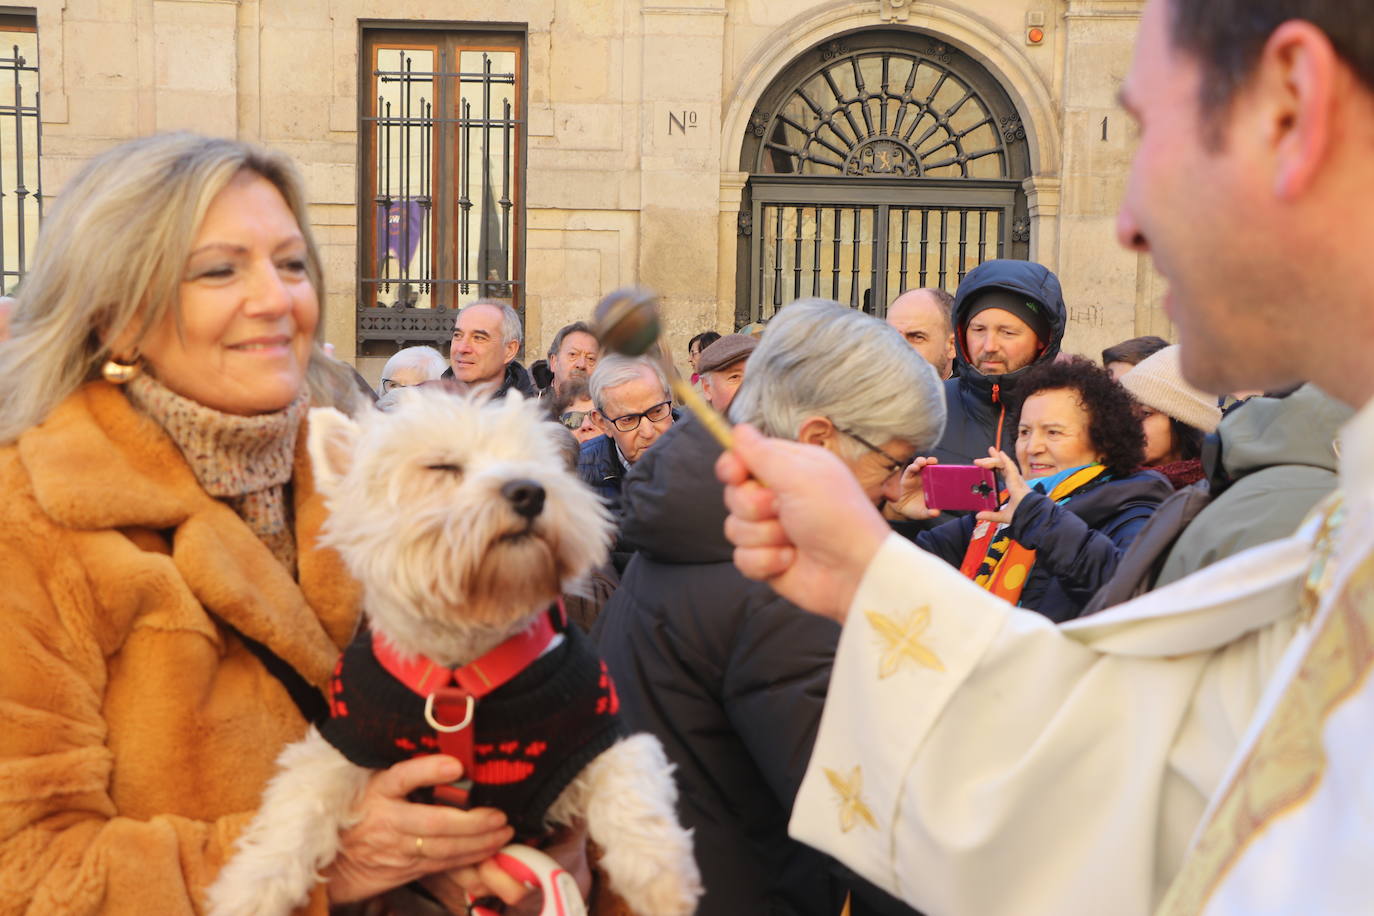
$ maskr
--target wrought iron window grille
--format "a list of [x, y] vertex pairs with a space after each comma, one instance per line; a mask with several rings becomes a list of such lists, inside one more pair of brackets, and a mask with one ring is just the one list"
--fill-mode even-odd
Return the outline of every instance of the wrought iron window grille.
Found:
[[373, 209], [360, 220], [357, 334], [360, 353], [381, 354], [410, 344], [440, 345], [450, 337], [455, 309], [478, 299], [508, 300], [523, 316], [521, 265], [523, 173], [522, 37], [424, 34], [377, 32], [368, 46], [375, 62], [369, 73], [373, 90], [368, 112], [362, 114], [367, 181], [364, 197]]
[[[0, 17], [0, 42], [10, 38], [6, 54], [0, 53], [0, 120], [0, 284], [5, 294], [12, 294], [28, 270], [28, 258], [42, 221], [46, 196], [43, 192], [41, 110], [36, 34], [31, 17], [4, 15]], [[15, 37], [24, 40], [25, 48], [15, 41]]]

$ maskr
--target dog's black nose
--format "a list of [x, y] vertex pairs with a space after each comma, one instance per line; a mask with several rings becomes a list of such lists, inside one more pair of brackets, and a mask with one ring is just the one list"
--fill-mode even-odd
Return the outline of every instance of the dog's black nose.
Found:
[[528, 519], [533, 519], [541, 513], [545, 499], [545, 489], [535, 481], [527, 479], [518, 479], [506, 482], [501, 489], [502, 494], [512, 505], [517, 514]]

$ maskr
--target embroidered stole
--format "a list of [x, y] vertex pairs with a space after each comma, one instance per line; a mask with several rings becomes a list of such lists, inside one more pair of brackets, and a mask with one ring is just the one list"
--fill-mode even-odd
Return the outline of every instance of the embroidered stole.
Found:
[[[1306, 651], [1299, 669], [1273, 706], [1268, 719], [1198, 837], [1197, 842], [1157, 910], [1157, 916], [1189, 916], [1200, 912], [1250, 843], [1284, 812], [1302, 805], [1319, 785], [1326, 767], [1323, 732], [1328, 716], [1374, 672], [1374, 553], [1368, 552], [1336, 595]], [[1306, 616], [1316, 611], [1329, 577], [1333, 545], [1344, 518], [1340, 497], [1334, 497], [1325, 505], [1323, 530], [1318, 536], [1300, 611]]]
[[[1008, 526], [984, 521], [977, 523], [960, 567], [960, 572], [980, 586], [1011, 604], [1016, 605], [1035, 561], [1036, 551], [1025, 547], [1012, 539], [1005, 532]], [[1057, 504], [1067, 500], [1080, 490], [1106, 473], [1105, 466], [1097, 464], [1082, 468], [1070, 474], [1053, 487], [1048, 497]], [[1000, 498], [1004, 504], [1007, 497], [1005, 490]]]

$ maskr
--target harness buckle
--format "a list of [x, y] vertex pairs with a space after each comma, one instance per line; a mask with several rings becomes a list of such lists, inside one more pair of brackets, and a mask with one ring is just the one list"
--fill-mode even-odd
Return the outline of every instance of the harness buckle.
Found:
[[455, 725], [446, 725], [439, 722], [434, 715], [434, 704], [438, 691], [429, 694], [426, 700], [424, 712], [426, 722], [438, 732], [446, 734], [460, 731], [468, 727], [473, 720], [475, 709], [475, 698], [470, 694], [465, 694], [466, 704], [466, 712], [462, 721]]

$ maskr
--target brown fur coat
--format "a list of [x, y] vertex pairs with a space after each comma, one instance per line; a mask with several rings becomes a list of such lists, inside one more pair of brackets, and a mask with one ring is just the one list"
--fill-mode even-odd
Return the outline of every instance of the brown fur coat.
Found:
[[[203, 493], [174, 444], [114, 387], [96, 381], [65, 400], [49, 419], [0, 451], [0, 894], [0, 913], [199, 913], [202, 890], [231, 852], [231, 842], [254, 809], [280, 747], [302, 736], [306, 725], [284, 689], [223, 623], [263, 643], [321, 687], [354, 627], [359, 595], [336, 554], [313, 547], [326, 510], [313, 487], [301, 429], [292, 488], [299, 559], [299, 585], [229, 507]], [[322, 894], [309, 909], [324, 912]]]

